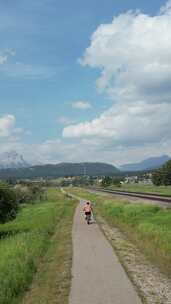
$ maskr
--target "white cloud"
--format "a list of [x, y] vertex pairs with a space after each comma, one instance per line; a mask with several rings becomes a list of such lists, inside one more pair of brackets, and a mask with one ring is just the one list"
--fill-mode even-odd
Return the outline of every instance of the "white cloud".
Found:
[[[129, 161], [138, 161], [152, 155], [170, 154], [171, 148], [171, 139], [167, 140], [161, 137], [160, 142], [152, 142], [150, 141], [143, 145], [143, 150], [141, 145], [133, 146], [126, 146], [120, 142], [116, 146], [116, 144], [112, 142], [111, 137], [104, 137], [95, 136], [83, 138], [67, 139], [54, 139], [45, 141], [39, 144], [27, 144], [22, 142], [20, 137], [16, 139], [15, 133], [19, 132], [20, 133], [19, 129], [15, 129], [15, 124], [10, 124], [5, 125], [8, 130], [8, 133], [6, 132], [7, 137], [0, 137], [0, 148], [1, 152], [5, 152], [9, 151], [14, 150], [23, 155], [26, 160], [30, 163], [36, 164], [39, 163], [55, 163], [67, 161], [68, 162], [91, 161], [98, 161], [112, 163], [116, 165], [119, 165], [123, 163], [127, 163]], [[7, 128], [7, 126], [11, 125], [12, 129]], [[137, 109], [137, 113], [142, 111]]]
[[7, 54], [11, 56], [15, 56], [16, 54], [16, 50], [13, 48], [9, 48], [11, 49], [7, 49], [6, 52]]
[[74, 121], [68, 117], [64, 116], [59, 116], [61, 117], [58, 117], [56, 121], [57, 121], [57, 123], [64, 125], [68, 125], [74, 123]]
[[90, 45], [86, 50], [81, 62], [83, 66], [87, 65], [91, 67], [100, 69], [101, 75], [97, 81], [97, 88], [107, 94], [113, 101], [113, 106], [98, 117], [90, 121], [65, 127], [63, 133], [63, 138], [77, 138], [84, 139], [88, 138], [96, 140], [97, 138], [101, 138], [101, 145], [106, 146], [106, 141], [112, 145], [114, 149], [121, 145], [125, 147], [141, 147], [142, 148], [146, 145], [155, 144], [165, 141], [170, 142], [171, 134], [171, 53], [171, 19], [170, 15], [171, 9], [171, 0], [161, 10], [158, 15], [152, 16], [138, 12], [130, 11], [113, 18], [112, 23], [100, 25], [92, 35]]
[[91, 108], [92, 107], [90, 103], [86, 101], [76, 101], [72, 103], [72, 107], [76, 109], [82, 110], [86, 110]]
[[[63, 133], [63, 139], [60, 144], [58, 150], [65, 160], [71, 161], [84, 160], [95, 160], [121, 163], [129, 161], [136, 161], [152, 155], [159, 155], [163, 153], [170, 153], [171, 149], [171, 127], [170, 123], [171, 119], [171, 87], [170, 83], [171, 75], [171, 21], [170, 14], [171, 0], [161, 10], [158, 15], [154, 16], [145, 15], [139, 12], [129, 12], [120, 15], [114, 18], [111, 24], [104, 24], [98, 27], [91, 39], [91, 44], [87, 49], [81, 61], [83, 66], [87, 65], [93, 68], [97, 68], [101, 70], [101, 75], [97, 81], [98, 90], [105, 92], [113, 101], [113, 106], [98, 117], [90, 121], [77, 124], [72, 123], [64, 128]], [[56, 142], [52, 141], [45, 144], [48, 149], [54, 148], [54, 157], [57, 150]]]
[[140, 103], [129, 104], [129, 108], [125, 103], [113, 106], [111, 109], [105, 112], [99, 117], [89, 122], [82, 123], [65, 127], [63, 131], [63, 136], [66, 137], [73, 138], [96, 137], [106, 139], [110, 139], [116, 145], [120, 144], [131, 145], [138, 145], [141, 143], [153, 142], [160, 141], [162, 138], [170, 136], [171, 107], [171, 104], [161, 103], [163, 104], [145, 104], [142, 102], [138, 102]]
[[[17, 142], [16, 147], [17, 151], [23, 154], [28, 161], [46, 163], [71, 162], [76, 162], [95, 161], [111, 163], [118, 165], [125, 163], [139, 161], [151, 156], [159, 156], [163, 154], [171, 155], [170, 150], [171, 144], [171, 140], [169, 141], [161, 140], [160, 143], [148, 143], [142, 147], [143, 146], [131, 146], [125, 147], [121, 145], [113, 146], [111, 142], [106, 140], [105, 142], [98, 138], [88, 138], [90, 139], [77, 140], [73, 141], [55, 140], [50, 140], [38, 145], [19, 145]], [[11, 149], [14, 149], [14, 145], [11, 144]]]
[[15, 145], [17, 142], [17, 144], [20, 142], [23, 135], [27, 135], [27, 129], [26, 131], [22, 128], [17, 127], [16, 124], [16, 119], [14, 115], [10, 114], [7, 114], [0, 117], [0, 139], [1, 151], [4, 147], [5, 151], [7, 149], [9, 144]]
[[1, 65], [7, 62], [8, 57], [6, 56], [8, 55], [0, 55], [0, 65]]
[[23, 62], [9, 62], [9, 58], [15, 56], [16, 54], [16, 50], [11, 48], [12, 49], [7, 49], [1, 52], [0, 53], [0, 73], [4, 75], [5, 76], [13, 78], [19, 77], [35, 79], [43, 78], [44, 79], [49, 78], [55, 75], [56, 72], [53, 68], [46, 66], [35, 65], [22, 63]]
[[2, 65], [6, 63], [7, 63], [9, 56], [14, 56], [15, 54], [15, 50], [13, 49], [7, 49], [7, 50], [0, 53], [0, 65]]
[[29, 64], [25, 64], [21, 62], [17, 62], [15, 63], [8, 63], [0, 67], [0, 72], [4, 74], [5, 76], [13, 78], [20, 77], [28, 79], [44, 79], [49, 78], [55, 75], [55, 71], [52, 68], [44, 66], [36, 66]]
[[[116, 100], [125, 99], [133, 101], [132, 99], [143, 98], [148, 96], [151, 102], [155, 94], [163, 93], [164, 102], [171, 93], [170, 79], [171, 77], [171, 18], [165, 9], [165, 12], [156, 16], [151, 16], [140, 13], [130, 11], [113, 19], [112, 23], [99, 26], [91, 38], [91, 44], [87, 49], [81, 62], [84, 65], [88, 65], [91, 67], [96, 67], [101, 69], [101, 75], [97, 82], [98, 88], [107, 92], [110, 96]], [[152, 95], [150, 99], [148, 94]]]
[[168, 0], [165, 5], [161, 7], [160, 11], [163, 15], [163, 13], [167, 14], [171, 14], [171, 0]]
[[[152, 155], [170, 154], [171, 148], [171, 54], [171, 1], [169, 0], [156, 16], [152, 16], [138, 12], [131, 11], [115, 17], [111, 23], [100, 25], [92, 36], [90, 45], [87, 49], [81, 61], [82, 66], [87, 65], [92, 68], [96, 68], [100, 70], [100, 76], [97, 82], [98, 89], [110, 97], [113, 102], [112, 107], [91, 121], [87, 121], [78, 124], [74, 124], [65, 117], [61, 117], [58, 122], [66, 125], [63, 131], [63, 138], [60, 140], [51, 140], [35, 145], [26, 145], [9, 140], [5, 148], [15, 148], [27, 156], [26, 159], [32, 159], [44, 162], [79, 161], [103, 161], [116, 164], [139, 161]], [[92, 106], [86, 101], [77, 101], [71, 105], [78, 109], [87, 109]], [[22, 75], [22, 73], [17, 73], [17, 75]]]
[[14, 130], [15, 125], [16, 121], [15, 116], [13, 115], [5, 115], [1, 117], [0, 118], [0, 138], [3, 137], [7, 137], [11, 136], [11, 135]]

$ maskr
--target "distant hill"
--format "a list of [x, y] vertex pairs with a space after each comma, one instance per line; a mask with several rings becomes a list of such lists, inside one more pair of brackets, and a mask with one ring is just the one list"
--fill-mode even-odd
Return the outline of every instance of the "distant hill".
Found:
[[168, 155], [163, 155], [159, 157], [153, 157], [149, 158], [137, 163], [127, 164], [120, 166], [119, 170], [120, 169], [122, 171], [128, 171], [126, 172], [133, 171], [142, 171], [156, 169], [163, 165], [164, 163], [170, 159], [171, 159]]
[[27, 168], [10, 169], [6, 169], [0, 170], [0, 179], [9, 179], [11, 178], [22, 179], [43, 178], [54, 178], [68, 176], [78, 176], [82, 175], [97, 176], [112, 175], [116, 174], [120, 172], [115, 166], [109, 164], [101, 163], [61, 163], [56, 165], [50, 164], [44, 165], [34, 166]]
[[15, 151], [9, 151], [11, 152], [7, 152], [0, 154], [0, 169], [13, 169], [24, 168], [30, 166], [24, 159], [22, 155], [19, 154]]

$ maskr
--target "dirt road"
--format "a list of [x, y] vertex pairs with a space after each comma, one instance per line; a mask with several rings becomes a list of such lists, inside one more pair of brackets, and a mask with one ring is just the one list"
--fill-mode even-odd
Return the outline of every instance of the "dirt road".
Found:
[[82, 213], [82, 208], [83, 202], [82, 200], [77, 208], [74, 220], [73, 231], [73, 262], [72, 275], [73, 275], [70, 295], [69, 304], [140, 304], [142, 303], [137, 294], [132, 284], [128, 278], [124, 270], [118, 260], [111, 246], [108, 242], [96, 223], [87, 226]]

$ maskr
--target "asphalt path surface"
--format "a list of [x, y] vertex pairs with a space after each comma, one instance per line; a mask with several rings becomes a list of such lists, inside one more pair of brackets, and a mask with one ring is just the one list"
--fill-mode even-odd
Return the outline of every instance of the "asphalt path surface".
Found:
[[119, 261], [111, 246], [95, 222], [89, 225], [85, 221], [82, 209], [84, 202], [82, 200], [76, 210], [73, 227], [73, 258], [72, 277], [72, 281], [69, 304], [140, 304], [142, 303], [135, 289], [124, 270]]

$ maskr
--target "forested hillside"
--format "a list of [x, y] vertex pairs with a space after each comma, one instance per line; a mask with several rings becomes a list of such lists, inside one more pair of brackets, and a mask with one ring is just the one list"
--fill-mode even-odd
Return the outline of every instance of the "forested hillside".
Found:
[[0, 170], [0, 179], [9, 179], [14, 178], [18, 179], [23, 178], [51, 178], [69, 176], [73, 176], [86, 175], [93, 176], [97, 175], [99, 176], [108, 175], [112, 175], [116, 174], [120, 172], [115, 166], [109, 164], [101, 163], [61, 163], [59, 164], [53, 165], [51, 164], [47, 165], [33, 166], [28, 168], [12, 169]]

